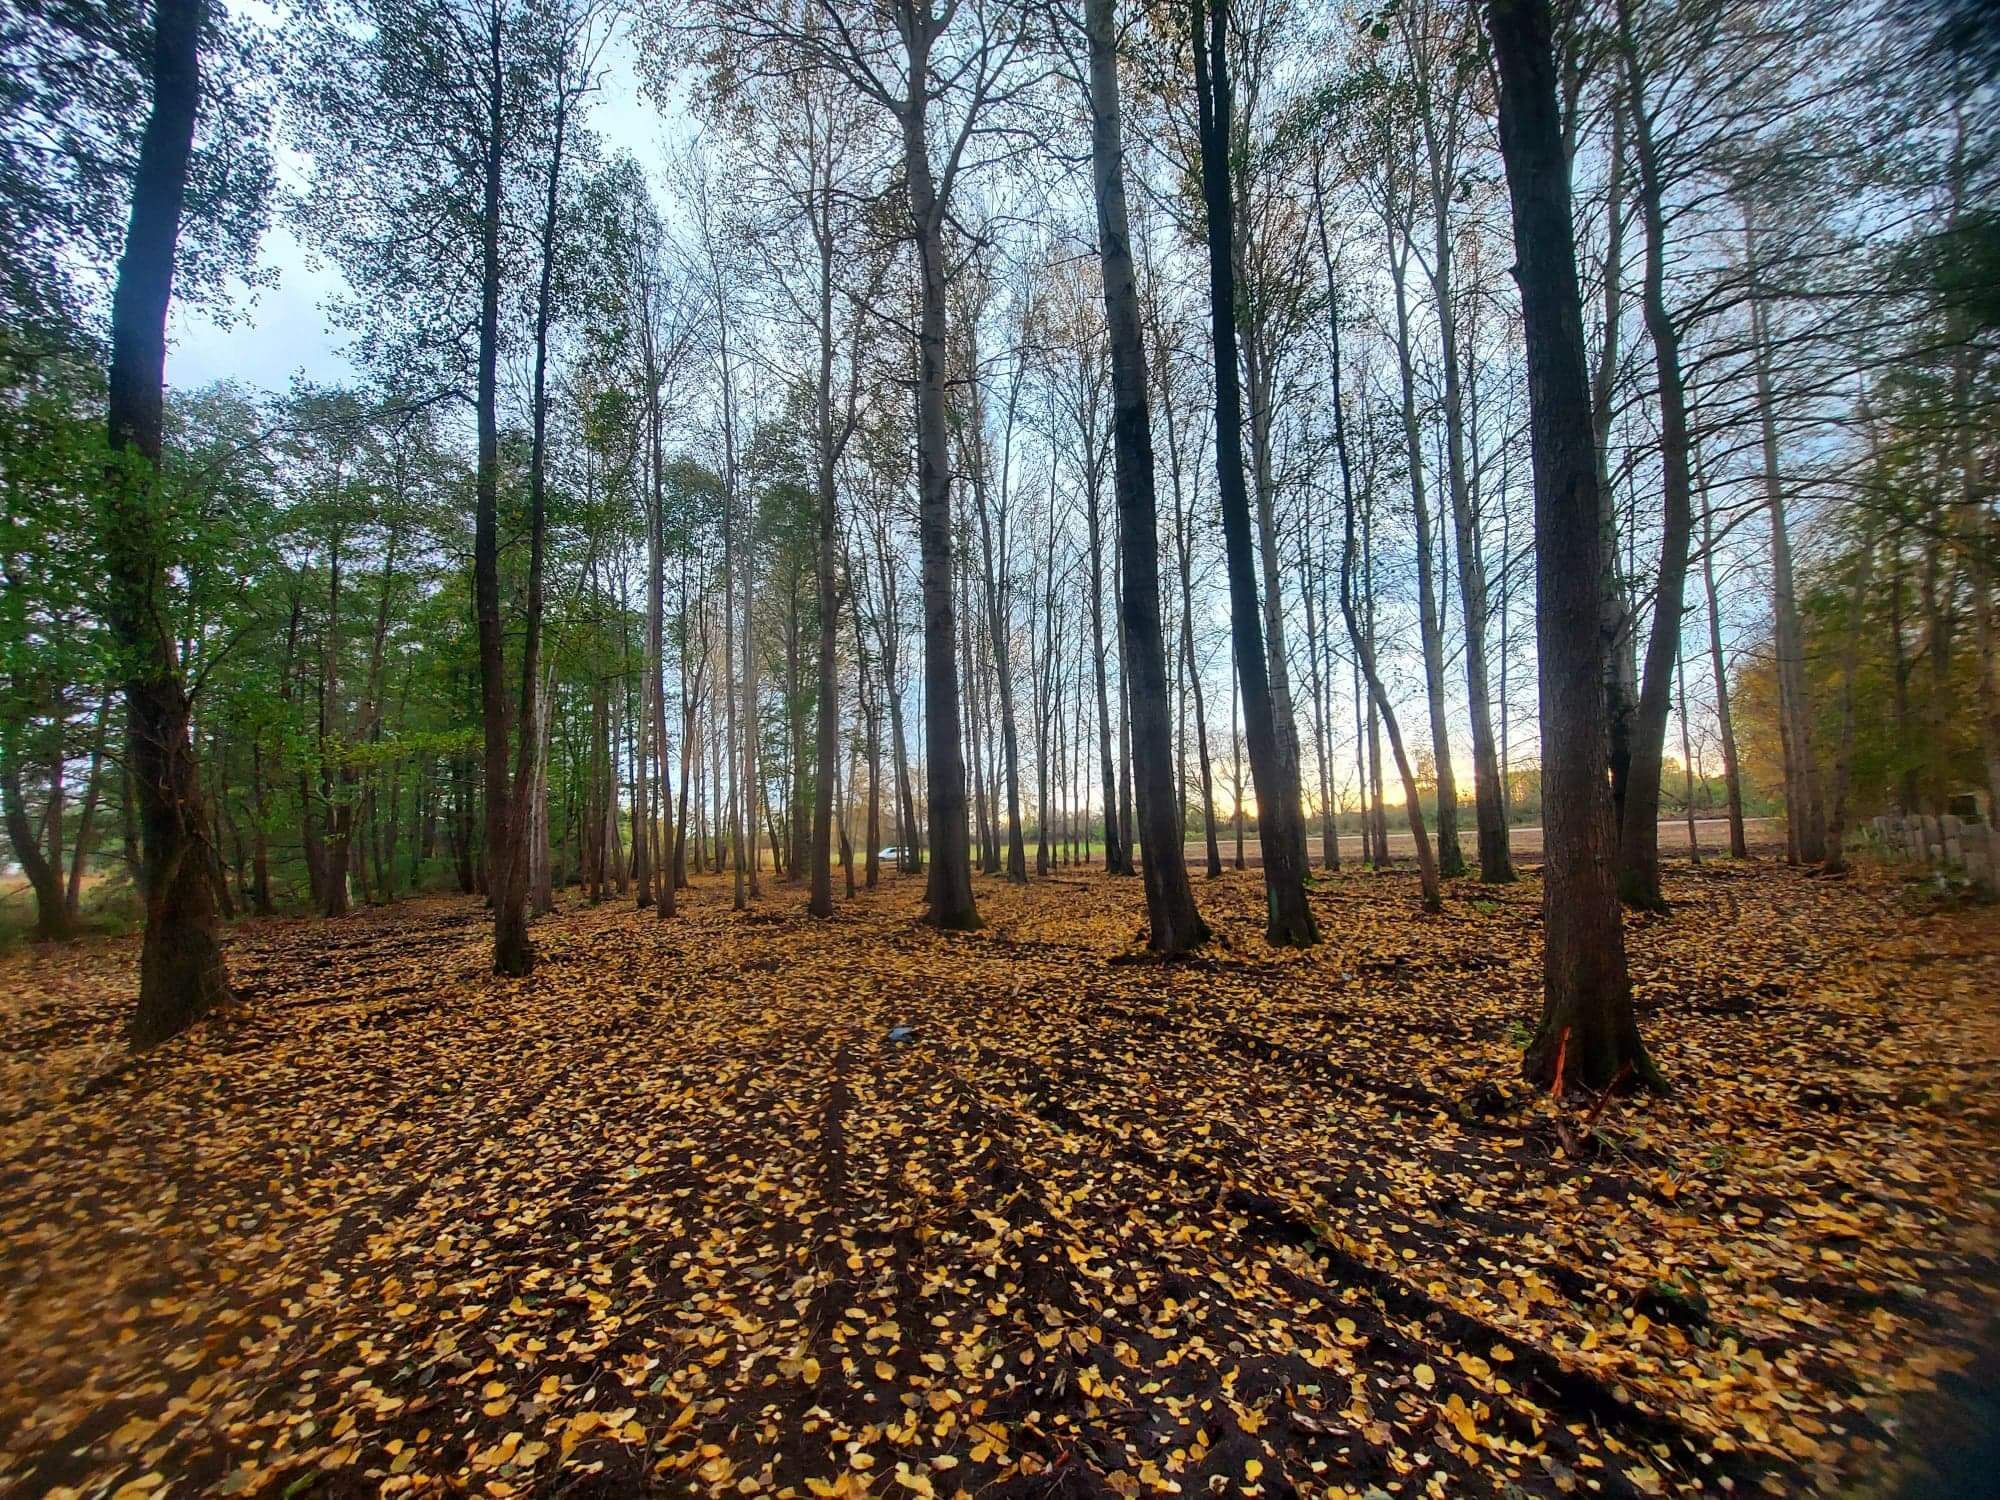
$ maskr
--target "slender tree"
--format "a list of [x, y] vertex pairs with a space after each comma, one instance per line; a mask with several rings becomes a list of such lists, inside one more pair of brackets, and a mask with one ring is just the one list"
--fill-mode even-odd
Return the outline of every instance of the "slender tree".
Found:
[[1629, 762], [1620, 814], [1619, 875], [1621, 895], [1628, 904], [1656, 910], [1666, 905], [1660, 889], [1658, 833], [1665, 736], [1683, 623], [1684, 593], [1693, 522], [1688, 411], [1681, 357], [1681, 332], [1667, 304], [1665, 182], [1637, 44], [1633, 36], [1629, 0], [1618, 0], [1618, 36], [1640, 187], [1639, 198], [1646, 235], [1642, 304], [1648, 336], [1653, 348], [1660, 409], [1663, 492], [1662, 533], [1651, 624], [1638, 700], [1630, 721]]
[[1193, 0], [1190, 10], [1190, 38], [1194, 56], [1201, 180], [1208, 252], [1210, 321], [1215, 373], [1215, 442], [1237, 672], [1258, 807], [1258, 826], [1267, 902], [1266, 940], [1278, 946], [1306, 946], [1318, 941], [1317, 925], [1307, 899], [1303, 820], [1295, 761], [1287, 762], [1270, 689], [1242, 442], [1242, 404], [1237, 371], [1232, 197], [1229, 159], [1232, 102], [1229, 78], [1226, 0], [1208, 11], [1203, 0]]
[[1185, 954], [1205, 942], [1209, 932], [1194, 904], [1176, 810], [1172, 735], [1159, 593], [1157, 515], [1145, 352], [1126, 201], [1115, 0], [1085, 0], [1084, 27], [1088, 45], [1093, 172], [1103, 295], [1110, 349], [1115, 486], [1118, 504], [1122, 624], [1130, 673], [1129, 697], [1134, 724], [1134, 788], [1151, 951], [1168, 956]]

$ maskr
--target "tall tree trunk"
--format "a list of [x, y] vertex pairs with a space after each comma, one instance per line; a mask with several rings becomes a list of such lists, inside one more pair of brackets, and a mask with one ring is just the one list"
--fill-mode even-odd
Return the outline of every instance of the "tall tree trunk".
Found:
[[[997, 547], [995, 518], [989, 513], [988, 490], [993, 478], [988, 472], [983, 426], [974, 431], [977, 452], [971, 475], [975, 513], [979, 524], [986, 627], [992, 652], [1000, 718], [1008, 836], [1005, 870], [1010, 883], [1026, 883], [1027, 873], [1020, 790], [1019, 739], [1015, 703], [1011, 632], [1012, 619], [1007, 491], [1011, 485], [1010, 463], [1019, 387], [1018, 379], [1009, 397], [1001, 466]], [[972, 393], [975, 425], [980, 422], [976, 377]], [[968, 340], [976, 339], [976, 327], [968, 327]], [[977, 369], [976, 346], [972, 366]]]
[[1368, 756], [1368, 730], [1373, 727], [1372, 700], [1364, 707], [1364, 690], [1358, 652], [1351, 652], [1352, 666], [1352, 693], [1356, 731], [1355, 746], [1356, 774], [1362, 835], [1362, 860], [1372, 868], [1379, 868], [1373, 834], [1372, 800]]
[[1101, 782], [1105, 813], [1105, 869], [1112, 874], [1132, 874], [1128, 855], [1123, 847], [1116, 815], [1117, 777], [1108, 686], [1107, 652], [1105, 647], [1102, 579], [1105, 563], [1102, 541], [1102, 509], [1096, 468], [1089, 466], [1086, 478], [1086, 515], [1090, 576], [1090, 608], [1097, 733]]
[[1331, 739], [1329, 730], [1326, 674], [1322, 670], [1323, 633], [1307, 537], [1311, 520], [1300, 536], [1300, 580], [1306, 612], [1306, 647], [1312, 703], [1322, 866], [1330, 871], [1339, 869], [1339, 852], [1332, 793]]
[[538, 751], [533, 774], [527, 862], [527, 901], [531, 916], [547, 916], [554, 910], [554, 874], [551, 841], [549, 794], [551, 743], [550, 721], [553, 710], [554, 673], [552, 665], [544, 670], [537, 706], [539, 721], [537, 732]]
[[[1474, 758], [1475, 810], [1481, 881], [1503, 884], [1514, 879], [1491, 714], [1490, 679], [1486, 654], [1488, 610], [1487, 588], [1474, 499], [1467, 477], [1465, 393], [1462, 388], [1450, 207], [1457, 184], [1456, 137], [1448, 123], [1441, 129], [1427, 108], [1421, 117], [1428, 150], [1434, 244], [1430, 275], [1439, 326], [1447, 482], [1457, 554], [1457, 569], [1465, 631], [1465, 673]], [[1440, 840], [1448, 858], [1456, 844], [1456, 808], [1448, 825], [1442, 809], [1443, 780], [1440, 776]], [[1323, 206], [1318, 207], [1324, 256]]]
[[588, 898], [594, 906], [604, 899], [609, 860], [609, 818], [607, 810], [611, 795], [609, 790], [611, 777], [609, 712], [602, 670], [593, 670], [591, 683], [592, 695], [591, 718], [592, 750], [588, 816], [590, 824], [587, 846]]
[[[1391, 241], [1390, 256], [1395, 298], [1395, 336], [1401, 392], [1402, 419], [1415, 525], [1420, 635], [1437, 798], [1438, 860], [1442, 876], [1455, 877], [1464, 874], [1464, 863], [1457, 837], [1457, 796], [1450, 749], [1444, 679], [1443, 626], [1434, 577], [1433, 530], [1418, 421], [1406, 280], [1407, 262], [1411, 252], [1406, 236], [1400, 249]], [[1400, 733], [1383, 698], [1379, 703], [1400, 768]], [[1407, 226], [1393, 226], [1391, 232], [1407, 235]]]
[[1651, 623], [1637, 708], [1632, 720], [1629, 765], [1619, 841], [1619, 883], [1622, 900], [1639, 908], [1664, 909], [1658, 862], [1658, 831], [1665, 737], [1682, 628], [1686, 571], [1693, 523], [1689, 425], [1680, 356], [1680, 333], [1666, 305], [1664, 183], [1631, 27], [1629, 0], [1618, 0], [1619, 29], [1640, 185], [1640, 204], [1647, 237], [1642, 300], [1659, 390], [1663, 484], [1662, 532]]
[[891, 726], [893, 772], [895, 779], [895, 813], [897, 833], [897, 866], [900, 873], [916, 873], [922, 868], [917, 853], [917, 829], [900, 690], [892, 684], [887, 687]]
[[865, 752], [869, 769], [869, 783], [866, 818], [865, 885], [872, 890], [879, 886], [881, 835], [881, 784], [882, 778], [881, 733], [882, 706], [879, 695], [870, 692], [870, 676], [862, 623], [860, 582], [853, 577], [852, 559], [850, 555], [849, 568], [857, 668], [857, 696], [864, 716], [866, 733]]
[[1124, 851], [1127, 873], [1133, 873], [1136, 837], [1134, 829], [1132, 797], [1131, 720], [1130, 705], [1131, 671], [1128, 664], [1123, 599], [1123, 563], [1113, 568], [1113, 605], [1118, 624], [1116, 633], [1118, 656], [1118, 761], [1119, 773], [1118, 818], [1121, 845]]
[[801, 570], [794, 564], [790, 570], [786, 624], [786, 723], [790, 765], [785, 800], [784, 876], [792, 882], [804, 878], [810, 861], [809, 824], [805, 814], [807, 753], [802, 678], [803, 615], [801, 592]]
[[93, 722], [92, 744], [84, 794], [79, 813], [76, 838], [72, 847], [64, 900], [67, 917], [73, 923], [80, 917], [82, 884], [93, 849], [94, 819], [101, 796], [111, 694], [107, 693], [101, 697]]
[[1222, 870], [1204, 692], [1194, 634], [1192, 599], [1192, 498], [1182, 496], [1182, 466], [1175, 405], [1169, 383], [1161, 380], [1162, 407], [1168, 443], [1169, 473], [1174, 493], [1176, 548], [1180, 587], [1181, 652], [1190, 685], [1196, 728], [1196, 749], [1202, 793], [1207, 879], [1220, 878]]
[[652, 734], [655, 756], [654, 774], [660, 801], [660, 856], [656, 861], [655, 913], [663, 920], [677, 913], [676, 868], [665, 844], [675, 828], [665, 701], [665, 515], [663, 425], [658, 382], [660, 378], [649, 316], [643, 336], [649, 383], [648, 420], [652, 482], [648, 552], [649, 571], [647, 665], [647, 685], [652, 711]]
[[129, 223], [113, 294], [108, 412], [112, 498], [103, 540], [108, 572], [108, 622], [126, 663], [127, 763], [138, 803], [146, 921], [141, 955], [139, 996], [129, 1032], [135, 1046], [149, 1046], [176, 1035], [230, 996], [206, 851], [206, 811], [189, 729], [191, 706], [167, 620], [166, 575], [171, 559], [165, 498], [160, 491], [166, 320], [200, 92], [199, 50], [205, 0], [156, 0], [152, 61], [152, 105], [139, 145]]
[[1805, 670], [1803, 635], [1797, 607], [1793, 562], [1783, 494], [1768, 342], [1768, 314], [1760, 302], [1754, 224], [1745, 212], [1746, 265], [1754, 347], [1756, 398], [1759, 412], [1765, 498], [1771, 526], [1774, 626], [1780, 706], [1788, 748], [1788, 831], [1801, 861], [1818, 864], [1826, 855], [1826, 830], [1819, 772], [1812, 740], [1810, 701]]
[[320, 912], [326, 918], [345, 916], [351, 911], [350, 870], [355, 811], [356, 781], [352, 749], [337, 721], [345, 719], [340, 696], [341, 628], [341, 534], [336, 528], [329, 551], [327, 619], [322, 641], [319, 704], [319, 751], [321, 796], [325, 811], [324, 862]]
[[[1261, 584], [1269, 694], [1277, 738], [1281, 786], [1290, 788], [1297, 816], [1286, 816], [1280, 826], [1297, 840], [1291, 858], [1301, 872], [1309, 872], [1301, 789], [1302, 763], [1297, 734], [1295, 704], [1289, 677], [1289, 651], [1283, 606], [1282, 571], [1278, 552], [1272, 426], [1274, 401], [1271, 351], [1265, 346], [1271, 332], [1259, 297], [1253, 294], [1240, 299], [1241, 356], [1247, 408], [1251, 490]], [[1232, 252], [1241, 276], [1247, 248], [1232, 222]], [[1260, 846], [1267, 849], [1271, 838], [1259, 799]]]
[[964, 558], [965, 548], [963, 535], [956, 550], [958, 561], [959, 617], [966, 622], [960, 637], [963, 651], [963, 682], [967, 699], [966, 736], [973, 807], [973, 821], [980, 873], [997, 873], [999, 865], [997, 840], [994, 833], [983, 758], [982, 676], [978, 654], [979, 638], [978, 613], [972, 606], [970, 568]]
[[505, 672], [505, 644], [500, 593], [498, 406], [499, 303], [501, 292], [501, 233], [507, 77], [498, 17], [489, 23], [482, 172], [480, 303], [476, 387], [477, 465], [475, 495], [474, 583], [483, 737], [487, 888], [494, 916], [493, 971], [506, 976], [525, 976], [532, 964], [524, 899], [513, 872], [517, 835], [512, 779], [509, 765], [510, 713]]
[[915, 235], [921, 294], [917, 350], [917, 423], [918, 511], [924, 651], [924, 711], [930, 867], [924, 920], [940, 929], [965, 930], [981, 925], [974, 898], [953, 590], [949, 452], [946, 407], [948, 356], [944, 231], [946, 206], [939, 201], [930, 158], [927, 113], [932, 86], [928, 51], [932, 34], [927, 24], [909, 29], [909, 89], [901, 114], [906, 191]]
[[1677, 652], [1675, 671], [1683, 766], [1684, 806], [1690, 862], [1699, 866], [1701, 855], [1695, 812], [1695, 779], [1691, 735], [1687, 705], [1685, 660], [1684, 652]]
[[1731, 855], [1739, 860], [1749, 858], [1744, 818], [1740, 772], [1730, 699], [1730, 688], [1723, 649], [1714, 566], [1715, 538], [1712, 523], [1712, 510], [1705, 501], [1702, 510], [1703, 541], [1702, 564], [1710, 653], [1724, 770]]
[[254, 820], [252, 835], [252, 909], [255, 915], [269, 917], [273, 912], [269, 857], [268, 784], [264, 773], [260, 740], [253, 736], [251, 748], [252, 766], [252, 811]]
[[1233, 867], [1238, 870], [1246, 869], [1245, 840], [1244, 782], [1242, 764], [1243, 738], [1240, 728], [1240, 693], [1235, 673], [1235, 651], [1232, 647], [1231, 743], [1232, 747], [1232, 802], [1234, 843], [1233, 856]]
[[[831, 230], [832, 186], [830, 165], [820, 196], [820, 214], [815, 226], [819, 249], [818, 358], [816, 397], [816, 530], [815, 579], [818, 619], [816, 674], [818, 700], [815, 730], [815, 779], [810, 850], [810, 891], [807, 910], [816, 917], [832, 916], [831, 872], [835, 762], [838, 751], [838, 692], [836, 634], [838, 625], [836, 472], [837, 449], [833, 408], [834, 324], [834, 247]], [[853, 881], [851, 857], [846, 863], [850, 897]], [[870, 866], [873, 874], [874, 851], [871, 832]], [[845, 850], [845, 820], [841, 838]]]
[[1203, 0], [1191, 6], [1191, 39], [1194, 47], [1201, 166], [1210, 277], [1210, 319], [1215, 358], [1217, 463], [1238, 678], [1241, 683], [1252, 774], [1258, 796], [1260, 841], [1267, 901], [1266, 939], [1275, 945], [1310, 945], [1319, 935], [1306, 894], [1303, 825], [1295, 762], [1288, 768], [1269, 683], [1242, 449], [1242, 405], [1237, 373], [1232, 198], [1229, 157], [1231, 101], [1224, 3], [1208, 14]]
[[1829, 807], [1825, 868], [1831, 874], [1845, 870], [1844, 846], [1854, 751], [1856, 708], [1855, 696], [1861, 637], [1868, 591], [1871, 582], [1876, 544], [1873, 536], [1864, 538], [1856, 564], [1840, 658], [1840, 722]]
[[[1371, 799], [1369, 824], [1373, 837], [1373, 864], [1377, 870], [1388, 869], [1391, 863], [1388, 846], [1384, 764], [1381, 744], [1382, 720], [1372, 691], [1368, 694], [1367, 729]], [[1377, 597], [1374, 585], [1373, 509], [1371, 497], [1363, 494], [1361, 511], [1363, 590], [1361, 612], [1362, 637], [1372, 653], [1377, 640]], [[1360, 651], [1356, 645], [1357, 670], [1361, 664]]]
[[1659, 1079], [1639, 1036], [1626, 967], [1621, 910], [1615, 883], [1615, 827], [1605, 768], [1608, 748], [1602, 577], [1604, 536], [1592, 433], [1569, 183], [1557, 97], [1554, 28], [1548, 0], [1486, 0], [1499, 86], [1499, 132], [1511, 201], [1526, 346], [1536, 513], [1537, 598], [1544, 795], [1544, 993], [1541, 1018], [1522, 1062], [1525, 1076], [1546, 1087], [1569, 1079], [1602, 1089], [1630, 1072], [1651, 1083]]
[[1406, 812], [1418, 861], [1424, 909], [1434, 913], [1442, 910], [1440, 871], [1425, 825], [1418, 787], [1394, 712], [1381, 679], [1373, 647], [1372, 628], [1364, 633], [1356, 606], [1353, 573], [1357, 550], [1355, 489], [1341, 392], [1340, 317], [1339, 301], [1329, 262], [1328, 273], [1331, 390], [1336, 452], [1342, 481], [1343, 537], [1340, 596], [1343, 616], [1355, 655], [1368, 687], [1372, 708], [1386, 731], [1405, 794]]
[[1183, 650], [1188, 659], [1195, 715], [1197, 748], [1202, 792], [1207, 878], [1221, 877], [1222, 868], [1204, 692], [1195, 651], [1192, 604], [1192, 562], [1190, 549], [1184, 547], [1181, 554], [1181, 615]]
[[1612, 130], [1607, 178], [1606, 226], [1602, 278], [1602, 336], [1591, 378], [1591, 408], [1597, 481], [1602, 500], [1604, 613], [1610, 635], [1605, 684], [1608, 714], [1609, 760], [1615, 814], [1621, 821], [1630, 764], [1630, 736], [1639, 693], [1635, 648], [1635, 613], [1620, 562], [1616, 508], [1612, 499], [1610, 448], [1619, 370], [1625, 234], [1626, 120], [1624, 95], [1614, 87], [1609, 104]]
[[1147, 368], [1126, 203], [1119, 91], [1115, 0], [1085, 0], [1084, 23], [1089, 44], [1094, 186], [1113, 393], [1113, 447], [1122, 575], [1121, 621], [1131, 679], [1129, 698], [1134, 731], [1134, 788], [1151, 951], [1169, 957], [1191, 952], [1210, 935], [1193, 901], [1175, 803], [1173, 748], [1159, 592], [1156, 496], [1146, 377]]
[[[650, 660], [650, 610], [637, 661], [633, 659], [624, 584], [621, 577], [619, 630], [627, 684], [637, 684], [636, 712], [629, 714], [633, 787], [632, 835], [632, 865], [636, 906], [642, 909], [652, 906], [654, 869], [652, 829], [652, 714], [655, 689]], [[652, 506], [649, 502], [644, 513], [651, 553]]]

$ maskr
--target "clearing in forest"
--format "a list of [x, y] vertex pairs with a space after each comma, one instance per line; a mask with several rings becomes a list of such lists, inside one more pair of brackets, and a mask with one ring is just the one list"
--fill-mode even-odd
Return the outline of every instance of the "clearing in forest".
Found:
[[1198, 888], [1221, 939], [1196, 963], [1132, 962], [1140, 887], [1079, 871], [1023, 889], [982, 882], [983, 931], [943, 936], [915, 925], [921, 881], [893, 881], [814, 924], [784, 886], [747, 916], [704, 880], [675, 919], [570, 898], [535, 930], [544, 960], [529, 981], [492, 978], [488, 917], [473, 900], [428, 899], [341, 920], [248, 922], [230, 940], [238, 1010], [134, 1062], [118, 1046], [134, 980], [129, 943], [19, 953], [1, 965], [0, 1487], [22, 1494], [1052, 1495], [1792, 1492], [1878, 1483], [1914, 1401], [1972, 1361], [1994, 1291], [2000, 942], [1989, 912], [1917, 912], [1879, 872], [1838, 880], [1726, 863], [1670, 869], [1673, 915], [1629, 924], [1642, 1023], [1675, 1094], [1556, 1107], [1513, 1082], [1538, 995], [1538, 885], [1453, 888], [1443, 917], [1416, 915], [1412, 880], [1350, 872], [1312, 894], [1327, 942], [1305, 954], [1267, 951], [1254, 875]]

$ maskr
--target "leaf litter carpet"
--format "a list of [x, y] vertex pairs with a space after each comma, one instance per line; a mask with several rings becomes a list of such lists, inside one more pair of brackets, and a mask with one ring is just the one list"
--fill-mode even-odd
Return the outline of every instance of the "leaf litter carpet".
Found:
[[489, 975], [485, 914], [471, 900], [421, 900], [343, 920], [246, 923], [230, 942], [242, 1002], [231, 1015], [137, 1061], [116, 1043], [135, 968], [129, 943], [0, 959], [0, 1489], [20, 1494], [1045, 1496], [1791, 1493], [1890, 1483], [1912, 1420], [1982, 1354], [1996, 1281], [2000, 938], [1990, 912], [1916, 912], [1886, 875], [1816, 881], [1777, 866], [1672, 868], [1673, 915], [1630, 924], [1642, 1022], [1676, 1091], [1667, 1099], [1530, 1098], [1515, 1077], [1538, 990], [1538, 887], [1453, 887], [1445, 916], [1421, 916], [1410, 877], [1346, 873], [1315, 888], [1326, 942], [1304, 955], [1265, 949], [1255, 872], [1197, 887], [1220, 940], [1195, 963], [1134, 962], [1139, 885], [1077, 870], [1024, 890], [982, 880], [983, 932], [942, 936], [914, 924], [921, 881], [890, 881], [815, 925], [782, 883], [747, 915], [705, 879], [673, 919], [571, 896], [535, 929], [542, 964], [527, 982]]

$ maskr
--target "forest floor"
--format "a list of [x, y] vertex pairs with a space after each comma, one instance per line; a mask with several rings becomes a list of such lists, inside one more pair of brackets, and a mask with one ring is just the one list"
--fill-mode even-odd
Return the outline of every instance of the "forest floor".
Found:
[[1821, 880], [1767, 862], [1669, 867], [1673, 914], [1630, 923], [1641, 1019], [1673, 1094], [1554, 1105], [1518, 1085], [1519, 1050], [1538, 997], [1538, 886], [1452, 886], [1444, 916], [1420, 915], [1412, 876], [1347, 872], [1315, 888], [1326, 942], [1303, 955], [1265, 949], [1254, 875], [1197, 886], [1220, 938], [1196, 963], [1134, 962], [1140, 887], [1077, 871], [1023, 890], [981, 879], [984, 931], [944, 936], [915, 925], [921, 882], [891, 882], [816, 925], [791, 886], [737, 915], [722, 881], [703, 880], [675, 920], [570, 898], [535, 930], [543, 961], [526, 982], [490, 976], [485, 915], [470, 899], [421, 900], [340, 920], [242, 923], [229, 948], [242, 999], [231, 1015], [135, 1061], [118, 1044], [136, 959], [129, 940], [0, 959], [0, 1490], [23, 1494], [1076, 1496], [1890, 1491], [1956, 1409], [1938, 1393], [1991, 1375], [2000, 1196], [2000, 926], [1991, 910], [1932, 910], [1887, 871]]

